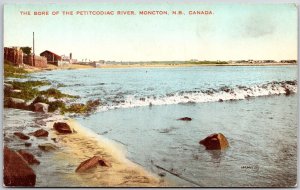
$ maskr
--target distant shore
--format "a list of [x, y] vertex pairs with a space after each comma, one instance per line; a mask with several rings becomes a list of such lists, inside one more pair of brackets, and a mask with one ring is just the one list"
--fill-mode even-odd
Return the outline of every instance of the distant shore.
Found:
[[275, 63], [238, 63], [218, 64], [161, 64], [157, 63], [153, 64], [149, 63], [150, 64], [104, 64], [97, 67], [90, 65], [76, 64], [72, 64], [64, 66], [57, 66], [49, 64], [47, 68], [41, 68], [33, 67], [26, 65], [24, 65], [26, 70], [30, 72], [35, 72], [51, 70], [65, 70], [86, 69], [99, 68], [97, 69], [106, 68], [112, 68], [110, 69], [119, 68], [167, 68], [188, 67], [192, 67], [213, 66], [279, 66], [294, 65], [298, 65], [294, 63], [283, 63], [277, 62]]

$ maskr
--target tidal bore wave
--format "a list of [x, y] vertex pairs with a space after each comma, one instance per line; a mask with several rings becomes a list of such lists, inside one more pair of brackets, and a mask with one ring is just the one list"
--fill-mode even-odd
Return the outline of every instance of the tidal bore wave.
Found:
[[279, 82], [275, 81], [263, 84], [256, 85], [250, 86], [237, 86], [233, 88], [228, 87], [224, 86], [218, 89], [197, 90], [185, 91], [181, 91], [167, 94], [163, 96], [154, 96], [138, 97], [129, 93], [120, 99], [116, 99], [111, 102], [104, 103], [104, 105], [100, 107], [98, 111], [104, 111], [113, 109], [138, 107], [145, 106], [163, 105], [178, 104], [200, 103], [209, 102], [219, 102], [237, 100], [241, 100], [253, 97], [268, 96], [284, 94], [289, 95], [297, 92], [297, 80], [292, 81], [281, 81]]

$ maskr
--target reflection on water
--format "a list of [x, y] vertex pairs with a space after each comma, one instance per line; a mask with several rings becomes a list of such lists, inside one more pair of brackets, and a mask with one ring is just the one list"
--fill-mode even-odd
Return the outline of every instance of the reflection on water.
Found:
[[226, 152], [227, 151], [215, 150], [208, 150], [209, 155], [210, 153], [211, 158], [211, 162], [215, 163], [217, 165], [218, 163], [219, 165], [223, 156], [224, 158], [224, 155]]

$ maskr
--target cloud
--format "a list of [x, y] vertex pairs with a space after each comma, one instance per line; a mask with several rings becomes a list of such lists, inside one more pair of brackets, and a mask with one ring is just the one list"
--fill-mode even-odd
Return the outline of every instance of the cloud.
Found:
[[271, 35], [276, 31], [276, 25], [275, 25], [273, 20], [271, 17], [265, 16], [251, 15], [253, 16], [248, 17], [245, 23], [244, 28], [244, 32], [245, 37], [251, 37], [256, 38], [264, 36]]

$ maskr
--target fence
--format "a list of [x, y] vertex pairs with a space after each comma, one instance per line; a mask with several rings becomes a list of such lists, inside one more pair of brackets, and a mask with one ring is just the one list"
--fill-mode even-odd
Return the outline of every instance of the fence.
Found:
[[[24, 55], [23, 58], [23, 63], [31, 66], [38, 67], [47, 67], [47, 59], [46, 57], [38, 56], [28, 55]], [[34, 60], [33, 62], [33, 58], [34, 56]]]

